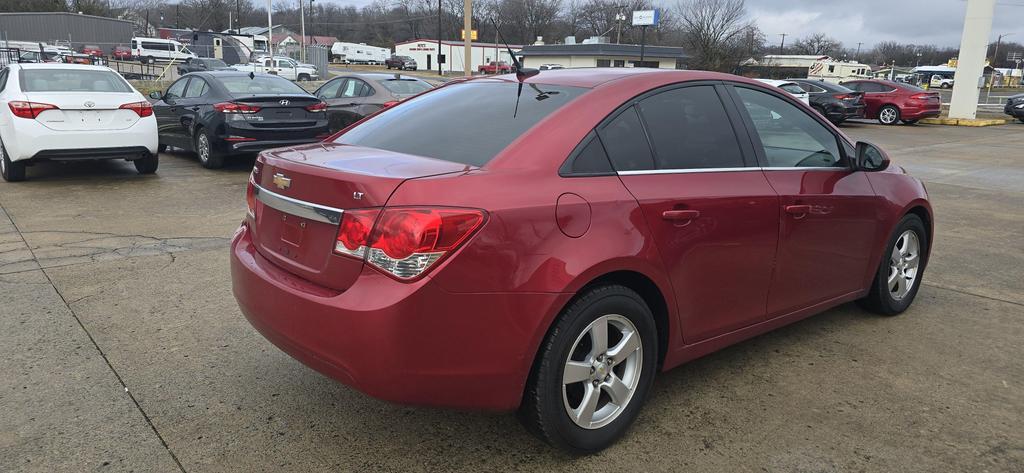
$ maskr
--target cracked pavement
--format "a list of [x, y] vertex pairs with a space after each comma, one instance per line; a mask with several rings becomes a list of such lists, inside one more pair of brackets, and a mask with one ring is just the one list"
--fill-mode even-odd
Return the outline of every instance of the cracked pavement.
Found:
[[0, 471], [436, 471], [680, 471], [1024, 471], [1024, 260], [1024, 165], [1018, 153], [1024, 143], [1024, 124], [979, 129], [934, 126], [890, 127], [854, 123], [844, 128], [848, 135], [885, 145], [896, 162], [926, 180], [935, 207], [937, 232], [931, 261], [915, 306], [898, 318], [875, 317], [849, 304], [718, 352], [659, 376], [647, 405], [631, 432], [617, 445], [593, 457], [573, 458], [552, 450], [526, 434], [510, 414], [448, 411], [399, 406], [373, 400], [300, 365], [259, 336], [241, 316], [231, 295], [227, 242], [244, 213], [244, 186], [252, 160], [241, 159], [221, 171], [205, 170], [187, 153], [164, 153], [157, 176], [138, 176], [127, 162], [45, 164], [30, 168], [27, 183], [0, 183], [0, 382]]

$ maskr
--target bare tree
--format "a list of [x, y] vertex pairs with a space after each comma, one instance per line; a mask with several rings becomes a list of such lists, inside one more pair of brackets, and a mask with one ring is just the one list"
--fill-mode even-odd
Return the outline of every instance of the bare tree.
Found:
[[841, 42], [823, 33], [816, 33], [793, 42], [793, 50], [799, 54], [816, 55], [836, 55], [841, 53], [842, 47]]
[[735, 56], [739, 51], [736, 47], [743, 35], [753, 24], [747, 19], [744, 0], [688, 0], [679, 3], [677, 7], [683, 40], [689, 51], [693, 56], [690, 61], [690, 67], [711, 70], [731, 70], [736, 63]]

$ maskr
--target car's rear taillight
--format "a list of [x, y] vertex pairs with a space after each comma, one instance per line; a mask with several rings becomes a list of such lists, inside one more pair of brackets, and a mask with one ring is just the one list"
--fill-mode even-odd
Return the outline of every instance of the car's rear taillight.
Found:
[[910, 98], [912, 99], [919, 100], [929, 100], [933, 97], [937, 97], [938, 96], [928, 93], [919, 93], [921, 94], [916, 94], [911, 96]]
[[399, 104], [399, 101], [387, 101], [382, 104], [383, 108], [389, 108], [395, 105]]
[[139, 102], [127, 103], [120, 106], [119, 109], [125, 109], [134, 111], [140, 117], [147, 117], [153, 115], [153, 109], [151, 104], [147, 101], [141, 101]]
[[335, 253], [362, 259], [378, 269], [400, 280], [412, 280], [424, 274], [429, 268], [463, 244], [484, 222], [485, 214], [482, 210], [440, 207], [400, 207], [396, 208], [344, 211], [335, 246]]
[[261, 108], [257, 106], [250, 105], [231, 102], [221, 102], [213, 105], [214, 109], [219, 112], [227, 114], [251, 114], [259, 112]]
[[856, 97], [850, 94], [835, 94], [832, 96], [836, 99], [841, 100], [846, 100], [855, 98]]
[[324, 102], [322, 101], [305, 107], [307, 111], [312, 112], [325, 112], [329, 106]]
[[50, 110], [55, 110], [59, 108], [55, 105], [49, 104], [25, 101], [9, 101], [9, 107], [13, 114], [17, 117], [29, 119], [36, 119], [43, 111]]

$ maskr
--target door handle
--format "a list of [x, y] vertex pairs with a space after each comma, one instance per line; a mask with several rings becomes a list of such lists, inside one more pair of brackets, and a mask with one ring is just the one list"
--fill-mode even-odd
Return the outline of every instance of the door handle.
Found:
[[795, 216], [796, 220], [802, 218], [811, 211], [811, 205], [802, 204], [800, 205], [788, 205], [784, 208], [787, 213]]
[[686, 222], [698, 218], [700, 215], [700, 211], [696, 210], [669, 210], [663, 212], [662, 216], [664, 220], [679, 222]]

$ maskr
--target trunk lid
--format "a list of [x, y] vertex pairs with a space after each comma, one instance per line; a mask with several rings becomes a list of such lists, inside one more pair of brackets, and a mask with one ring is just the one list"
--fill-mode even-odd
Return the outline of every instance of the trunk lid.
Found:
[[384, 206], [395, 189], [406, 180], [443, 174], [463, 172], [473, 169], [462, 164], [381, 150], [329, 143], [319, 143], [261, 153], [257, 166], [262, 165], [257, 184], [264, 190], [256, 205], [254, 234], [257, 250], [266, 258], [284, 269], [312, 282], [341, 291], [347, 289], [362, 271], [363, 261], [333, 253], [338, 231], [338, 225], [272, 202], [275, 199], [314, 205], [327, 213], [359, 208], [376, 208]]
[[245, 115], [245, 120], [248, 125], [258, 129], [305, 128], [314, 126], [318, 120], [323, 118], [325, 112], [309, 112], [306, 107], [321, 102], [316, 97], [302, 95], [251, 96], [236, 95], [233, 102], [260, 107], [259, 112]]
[[127, 129], [136, 123], [140, 118], [135, 111], [118, 108], [124, 104], [142, 101], [135, 93], [93, 93], [71, 92], [25, 92], [26, 101], [55, 105], [58, 110], [44, 110], [36, 119], [46, 127], [58, 131], [105, 131]]

